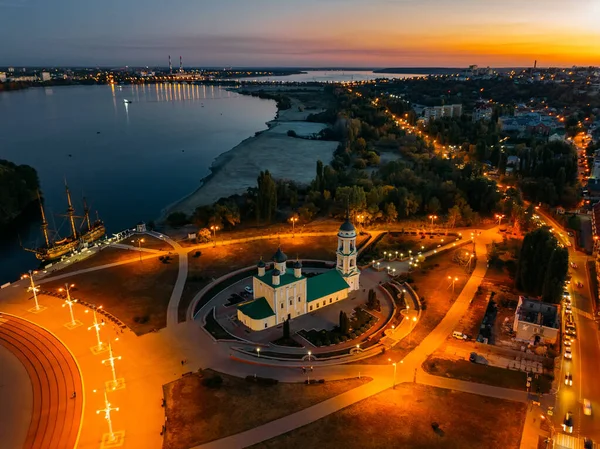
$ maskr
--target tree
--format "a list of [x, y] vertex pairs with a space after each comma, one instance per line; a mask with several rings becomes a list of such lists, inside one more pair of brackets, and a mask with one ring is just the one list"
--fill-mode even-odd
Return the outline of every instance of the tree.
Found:
[[277, 208], [277, 188], [276, 184], [268, 170], [263, 172], [261, 171], [257, 181], [258, 185], [256, 211], [258, 221], [263, 220], [268, 223], [270, 223], [274, 217], [275, 212]]
[[448, 224], [450, 228], [455, 227], [458, 222], [460, 221], [462, 216], [461, 211], [458, 205], [456, 205], [449, 209], [448, 214]]
[[339, 318], [339, 324], [340, 332], [343, 336], [344, 335], [348, 334], [349, 330], [350, 324], [347, 314], [343, 311], [340, 311]]
[[438, 198], [434, 196], [429, 201], [427, 206], [428, 212], [432, 214], [436, 214], [440, 209], [441, 208], [441, 204]]
[[183, 226], [189, 223], [189, 222], [188, 218], [186, 214], [182, 212], [172, 212], [167, 218], [167, 223], [171, 226], [176, 228], [179, 227]]
[[389, 223], [397, 221], [398, 215], [396, 208], [394, 203], [387, 203], [385, 206], [385, 213], [386, 221]]
[[323, 163], [321, 160], [317, 160], [316, 167], [316, 187], [319, 191], [323, 191], [324, 187], [325, 189], [324, 182], [324, 168]]
[[568, 270], [568, 252], [566, 248], [560, 247], [558, 242], [547, 227], [543, 227], [526, 234], [522, 244], [517, 265], [515, 279], [516, 287], [531, 295], [540, 296], [546, 301], [559, 303]]
[[290, 324], [289, 319], [286, 319], [283, 324], [283, 338], [285, 339], [289, 339], [290, 337]]

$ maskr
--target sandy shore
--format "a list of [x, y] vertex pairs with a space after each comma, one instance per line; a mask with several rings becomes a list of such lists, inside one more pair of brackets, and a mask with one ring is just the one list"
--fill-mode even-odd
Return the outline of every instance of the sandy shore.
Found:
[[261, 170], [269, 170], [275, 178], [292, 180], [304, 184], [310, 183], [315, 177], [317, 159], [329, 164], [338, 142], [313, 140], [288, 137], [286, 133], [290, 129], [306, 131], [306, 125], [315, 125], [304, 122], [291, 123], [281, 122], [276, 124], [270, 129], [254, 137], [248, 138], [228, 152], [221, 154], [214, 162], [211, 167], [212, 174], [203, 180], [203, 185], [190, 195], [165, 209], [163, 213], [163, 218], [174, 212], [193, 213], [196, 207], [211, 204], [224, 197], [245, 193], [249, 187], [256, 187], [258, 176]]
[[[160, 220], [164, 220], [172, 212], [183, 212], [191, 215], [198, 206], [209, 205], [224, 197], [245, 193], [249, 187], [256, 187], [260, 171], [269, 170], [276, 179], [288, 179], [303, 184], [308, 184], [314, 179], [316, 172], [316, 161], [320, 160], [326, 164], [330, 162], [339, 142], [302, 139], [287, 136], [288, 130], [294, 130], [298, 136], [308, 137], [316, 134], [327, 125], [305, 121], [308, 115], [323, 110], [314, 108], [307, 111], [302, 102], [291, 95], [292, 108], [278, 111], [277, 118], [269, 123], [270, 128], [259, 134], [245, 140], [231, 150], [218, 156], [210, 167], [211, 174], [202, 180], [202, 185], [195, 191], [186, 197], [166, 207], [162, 212]], [[285, 92], [286, 88], [271, 88], [281, 92]], [[305, 90], [314, 92], [320, 89], [314, 87]]]

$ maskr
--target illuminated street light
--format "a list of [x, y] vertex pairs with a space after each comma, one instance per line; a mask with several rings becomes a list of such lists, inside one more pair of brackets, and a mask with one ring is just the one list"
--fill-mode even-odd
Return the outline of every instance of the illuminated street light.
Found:
[[[96, 352], [96, 353], [104, 351], [106, 349], [104, 344], [103, 343], [100, 338], [100, 328], [106, 324], [103, 321], [99, 323], [97, 319], [96, 308], [95, 306], [93, 310], [94, 319], [93, 324], [92, 326], [88, 327], [88, 330], [95, 329], [97, 340], [97, 346], [92, 348], [92, 350]], [[102, 309], [102, 306], [99, 306], [98, 309]]]
[[28, 276], [30, 279], [30, 287], [26, 290], [29, 292], [33, 292], [34, 301], [36, 306], [28, 310], [35, 313], [41, 312], [47, 308], [43, 306], [40, 306], [38, 301], [37, 294], [39, 292], [39, 288], [34, 284], [33, 275], [37, 273], [29, 269], [29, 275], [24, 275], [20, 278], [24, 279]]
[[216, 231], [220, 229], [219, 226], [216, 226], [214, 225], [209, 228], [213, 231], [213, 235], [216, 240]]
[[435, 220], [438, 218], [436, 215], [429, 215], [429, 218], [431, 221], [432, 228], [433, 227], [434, 221]]
[[[111, 403], [108, 400], [106, 390], [104, 390], [104, 398], [105, 408], [96, 411], [97, 415], [104, 411], [104, 416], [106, 421], [108, 425], [109, 431], [103, 438], [103, 443], [112, 443], [114, 444], [117, 439], [117, 434], [113, 430], [111, 416], [111, 411], [119, 411], [118, 407], [115, 408], [111, 407]], [[96, 390], [93, 391], [96, 392]]]
[[497, 219], [498, 223], [498, 225], [502, 225], [501, 224], [502, 219], [506, 216], [503, 214], [496, 214], [495, 217]]
[[309, 361], [311, 360], [312, 352], [310, 351], [309, 350], [307, 354], [308, 356], [308, 361]]
[[293, 216], [293, 217], [290, 218], [290, 220], [292, 224], [293, 230], [292, 230], [294, 235], [295, 231], [295, 223], [299, 220], [298, 217]]
[[109, 358], [102, 360], [102, 364], [106, 364], [107, 362], [110, 364], [113, 378], [109, 383], [111, 389], [114, 390], [118, 389], [120, 386], [124, 385], [123, 379], [117, 379], [116, 375], [115, 366], [115, 360], [121, 360], [121, 356], [116, 357], [113, 355], [111, 342], [109, 342], [108, 346], [109, 354]]
[[[139, 238], [138, 240], [138, 244], [139, 254], [140, 262], [142, 262], [142, 258], [141, 243], [143, 243], [145, 240], [143, 238]], [[135, 240], [130, 241], [133, 243], [134, 241]]]
[[262, 348], [258, 347], [256, 349], [257, 354], [257, 358], [261, 357], [260, 356], [260, 349]]
[[67, 298], [65, 301], [65, 304], [62, 305], [62, 307], [68, 306], [70, 311], [71, 321], [64, 325], [69, 328], [72, 329], [82, 324], [82, 323], [74, 318], [73, 307], [72, 309], [73, 304], [77, 302], [77, 299], [71, 299], [70, 294], [70, 289], [76, 285], [72, 284], [65, 283], [65, 288], [60, 288], [59, 291], [61, 292], [66, 290]]

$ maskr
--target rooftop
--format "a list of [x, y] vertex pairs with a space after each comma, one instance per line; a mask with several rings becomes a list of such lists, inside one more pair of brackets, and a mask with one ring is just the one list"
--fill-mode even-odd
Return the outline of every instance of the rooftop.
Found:
[[277, 286], [272, 283], [272, 278], [274, 270], [270, 270], [266, 271], [264, 276], [260, 276], [256, 275], [254, 277], [271, 287], [280, 287], [306, 278], [303, 276], [297, 279], [294, 275], [293, 269], [286, 268], [285, 272], [279, 274], [280, 282]]
[[268, 302], [264, 297], [261, 297], [256, 299], [242, 303], [237, 306], [238, 309], [247, 316], [252, 319], [258, 320], [267, 318], [275, 315], [271, 307]]
[[521, 296], [519, 299], [519, 304], [517, 311], [519, 321], [522, 321], [551, 328], [558, 328], [558, 307], [554, 304], [546, 303], [536, 299], [532, 299]]
[[350, 287], [336, 268], [308, 279], [307, 282], [307, 301], [310, 302]]

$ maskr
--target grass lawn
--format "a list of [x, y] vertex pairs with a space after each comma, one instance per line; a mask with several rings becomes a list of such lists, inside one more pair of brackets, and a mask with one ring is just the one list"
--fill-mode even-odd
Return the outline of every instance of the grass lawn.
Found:
[[[186, 449], [193, 446], [247, 430], [293, 413], [364, 384], [371, 380], [366, 378], [337, 381], [308, 385], [283, 383], [267, 386], [247, 382], [243, 379], [221, 374], [224, 383], [218, 388], [212, 389], [202, 385], [202, 377], [194, 374], [182, 378], [163, 386], [168, 424], [163, 446], [164, 449]], [[203, 370], [204, 378], [216, 375], [210, 370]]]
[[[180, 303], [178, 314], [180, 321], [184, 320], [187, 309], [195, 294], [214, 279], [218, 278], [232, 271], [257, 264], [261, 256], [266, 262], [270, 262], [279, 245], [291, 261], [297, 256], [303, 259], [312, 259], [325, 260], [335, 262], [335, 254], [337, 247], [337, 236], [309, 237], [296, 236], [295, 238], [267, 239], [238, 244], [225, 245], [201, 249], [201, 257], [194, 257], [195, 251], [191, 251], [188, 256], [188, 277]], [[365, 235], [357, 237], [357, 244], [369, 237]]]
[[[498, 399], [419, 385], [406, 384], [381, 393], [291, 432], [251, 447], [255, 449], [285, 448], [290, 449], [318, 448], [322, 449], [355, 448], [467, 449], [492, 448], [515, 449], [519, 447], [526, 410], [526, 405]], [[432, 427], [434, 421], [440, 426], [435, 432]]]
[[[427, 258], [419, 269], [412, 272], [410, 276], [413, 280], [412, 286], [424, 302], [425, 306], [418, 323], [410, 336], [403, 339], [392, 349], [366, 360], [355, 362], [361, 364], [389, 364], [388, 358], [396, 360], [401, 359], [419, 344], [441, 321], [459, 294], [469, 277], [464, 268], [452, 261], [453, 251], [449, 251]], [[460, 278], [456, 281], [454, 292], [449, 288], [448, 276]]]
[[[423, 369], [430, 374], [501, 387], [526, 391], [527, 374], [523, 372], [475, 363], [464, 360], [452, 360], [441, 358], [431, 357], [423, 363]], [[538, 378], [533, 380], [531, 391], [535, 392], [539, 384], [542, 393], [547, 393], [551, 386], [551, 382], [548, 376], [543, 375]]]
[[[160, 329], [166, 325], [166, 316], [168, 303], [178, 274], [178, 261], [175, 255], [168, 264], [160, 262], [157, 254], [156, 258], [131, 263], [119, 266], [73, 276], [67, 281], [74, 283], [73, 296], [87, 302], [103, 306], [105, 310], [116, 316], [131, 328], [138, 335], [144, 334], [154, 329]], [[47, 290], [56, 290], [64, 285], [65, 279], [43, 283], [43, 288]]]
[[141, 246], [143, 248], [158, 250], [172, 251], [173, 247], [168, 243], [161, 239], [155, 237], [148, 234], [135, 234], [126, 239], [119, 242], [119, 243], [132, 246], [138, 249], [138, 240], [143, 239]]

